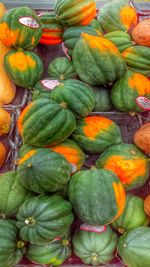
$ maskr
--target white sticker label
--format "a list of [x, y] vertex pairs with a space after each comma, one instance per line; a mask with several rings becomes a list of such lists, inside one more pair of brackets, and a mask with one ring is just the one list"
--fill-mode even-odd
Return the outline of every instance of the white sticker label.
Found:
[[68, 53], [68, 48], [63, 44], [65, 43], [62, 43], [62, 47], [63, 51], [69, 60], [71, 60], [71, 58]]
[[96, 226], [84, 224], [83, 223], [80, 227], [80, 230], [89, 231], [87, 232], [92, 232], [101, 233], [106, 231], [107, 227], [106, 225], [102, 226]]
[[49, 90], [53, 90], [56, 86], [60, 84], [61, 83], [57, 80], [52, 80], [44, 79], [46, 80], [42, 80], [41, 83], [45, 88]]
[[72, 169], [72, 173], [75, 173], [77, 170], [77, 166], [75, 164], [71, 164]]
[[145, 97], [140, 96], [136, 98], [136, 102], [138, 106], [142, 109], [147, 111], [150, 110], [150, 100], [149, 99]]
[[31, 28], [36, 28], [34, 29], [39, 28], [39, 25], [37, 21], [33, 18], [29, 16], [25, 17], [23, 17], [19, 18], [19, 22], [24, 25]]

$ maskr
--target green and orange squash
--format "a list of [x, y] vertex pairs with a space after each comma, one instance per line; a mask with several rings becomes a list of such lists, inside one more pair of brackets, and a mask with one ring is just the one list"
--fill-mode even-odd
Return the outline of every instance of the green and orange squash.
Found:
[[45, 98], [40, 98], [30, 103], [23, 111], [20, 116], [18, 120], [18, 126], [19, 132], [23, 138], [23, 142], [33, 146], [42, 147], [46, 146], [47, 144], [52, 146], [56, 145], [60, 143], [66, 139], [72, 134], [76, 127], [76, 123], [75, 116], [66, 108], [66, 104], [63, 103], [59, 104], [52, 100]]
[[93, 153], [97, 153], [102, 152], [112, 145], [118, 144], [122, 142], [121, 134], [119, 126], [116, 123], [109, 119], [105, 117], [99, 116], [88, 116], [77, 121], [77, 125], [76, 129], [73, 134], [74, 139], [83, 150]]
[[140, 73], [148, 77], [150, 76], [150, 47], [142, 46], [138, 45], [140, 46], [132, 46], [128, 48], [123, 51], [122, 55], [129, 69], [135, 72]]
[[60, 84], [60, 81], [58, 80], [47, 77], [47, 78], [41, 80], [36, 83], [33, 88], [32, 93], [32, 99], [33, 101], [39, 98], [48, 98], [50, 99], [51, 92], [56, 86]]
[[95, 107], [93, 111], [103, 112], [105, 111], [109, 111], [111, 109], [112, 103], [111, 105], [111, 100], [109, 88], [102, 86], [98, 86], [100, 87], [94, 87], [92, 88], [94, 93], [96, 97], [96, 102]]
[[120, 53], [117, 47], [110, 41], [102, 37], [90, 35], [86, 33], [82, 33], [80, 38], [76, 44], [73, 51], [73, 63], [78, 74], [81, 80], [94, 86], [100, 85], [104, 85], [112, 83], [116, 80], [120, 78], [124, 74], [126, 66], [125, 62]]
[[68, 27], [68, 26], [77, 25], [81, 25], [85, 26], [89, 24], [94, 18], [96, 14], [96, 2], [93, 0], [76, 0], [76, 2], [75, 2], [71, 0], [65, 1], [67, 0], [57, 0], [56, 3], [55, 7], [55, 11], [57, 15], [57, 19], [63, 24]]
[[5, 161], [6, 157], [6, 149], [3, 143], [0, 142], [0, 169], [2, 167]]
[[9, 112], [2, 107], [0, 107], [0, 137], [5, 135], [8, 134], [11, 128], [11, 116]]
[[17, 221], [17, 226], [20, 230], [20, 235], [23, 240], [32, 242], [36, 244], [49, 242], [59, 237], [63, 237], [69, 230], [72, 223], [74, 219], [74, 216], [72, 212], [72, 207], [68, 200], [64, 200], [61, 196], [56, 196], [40, 195], [24, 202], [20, 207], [19, 211], [17, 215], [18, 223]]
[[136, 98], [140, 96], [143, 96], [149, 99], [150, 99], [150, 80], [148, 80], [148, 78], [143, 75], [139, 73], [133, 72], [129, 70], [122, 76], [122, 78], [114, 83], [112, 87], [111, 96], [112, 103], [116, 110], [127, 112], [142, 112], [143, 110], [138, 106], [136, 102]]
[[128, 0], [115, 0], [112, 2], [106, 2], [103, 7], [100, 8], [97, 19], [99, 22], [102, 28], [105, 32], [110, 32], [118, 30], [129, 31], [130, 31], [136, 26], [138, 21], [138, 17], [136, 11], [136, 9], [130, 5]]
[[26, 245], [24, 241], [20, 240], [19, 236], [19, 232], [16, 226], [16, 222], [15, 220], [5, 219], [0, 219], [0, 252], [1, 250], [0, 257], [0, 267], [9, 267], [16, 266], [22, 259], [22, 258], [26, 251], [25, 245]]
[[20, 183], [27, 189], [40, 194], [47, 192], [56, 192], [64, 189], [68, 182], [69, 182], [71, 173], [71, 166], [67, 161], [64, 156], [51, 150], [47, 148], [39, 148], [37, 149], [33, 147], [32, 149], [27, 152], [23, 151], [23, 156], [19, 159], [17, 171], [17, 176]]
[[120, 258], [121, 256], [122, 261], [126, 266], [135, 267], [149, 267], [150, 259], [150, 228], [148, 227], [141, 226], [126, 233], [122, 236], [120, 237], [118, 245], [118, 251]]
[[21, 204], [26, 200], [33, 196], [33, 193], [32, 193], [23, 187], [19, 182], [17, 176], [17, 172], [15, 171], [11, 171], [5, 173], [0, 176], [0, 217], [4, 218], [8, 218], [15, 217]]
[[49, 76], [57, 79], [64, 80], [75, 78], [77, 75], [77, 74], [71, 61], [67, 60], [69, 59], [65, 57], [58, 57], [49, 63], [48, 68], [48, 72]]
[[79, 117], [85, 117], [93, 110], [95, 106], [96, 98], [90, 86], [85, 83], [78, 80], [70, 79], [68, 80], [62, 81], [59, 85], [55, 87], [51, 93], [51, 99], [59, 103], [64, 102], [67, 104], [67, 108], [78, 118]]
[[12, 81], [17, 85], [21, 87], [24, 87], [29, 89], [33, 87], [37, 81], [39, 81], [44, 71], [44, 68], [43, 63], [40, 57], [35, 53], [31, 51], [24, 51], [21, 49], [16, 50], [12, 50], [5, 55], [4, 62], [4, 66], [5, 70]]
[[77, 217], [83, 222], [90, 225], [100, 226], [111, 223], [117, 219], [122, 213], [124, 209], [125, 205], [125, 193], [124, 188], [118, 177], [112, 172], [107, 170], [101, 169], [97, 169], [93, 166], [90, 170], [86, 170], [80, 171], [73, 175], [70, 181], [68, 189], [68, 196]]
[[94, 232], [90, 232], [81, 230], [77, 230], [73, 236], [73, 247], [75, 255], [76, 255], [81, 259], [84, 264], [89, 265], [98, 266], [102, 264], [106, 264], [110, 262], [114, 257], [114, 254], [117, 246], [118, 240], [117, 234], [111, 230], [111, 229], [108, 225], [106, 229], [104, 232], [103, 232], [99, 234]]
[[89, 25], [87, 26], [90, 26], [97, 31], [98, 31], [99, 34], [102, 34], [103, 33], [100, 23], [96, 20], [98, 19], [93, 19]]
[[150, 47], [150, 30], [149, 32], [150, 24], [150, 19], [147, 19], [140, 21], [133, 30], [131, 34], [131, 35], [133, 39], [136, 43], [136, 44], [144, 46]]
[[141, 226], [148, 226], [150, 221], [149, 217], [148, 217], [144, 211], [144, 200], [141, 198], [140, 197], [129, 194], [127, 194], [126, 197], [126, 203], [125, 208], [123, 212], [119, 218], [114, 222], [110, 225], [114, 228], [113, 229], [117, 231], [118, 233], [123, 234], [128, 231], [138, 227]]
[[39, 19], [42, 25], [42, 35], [39, 42], [42, 44], [47, 45], [53, 45], [62, 43], [63, 39], [62, 37], [64, 32], [64, 27], [56, 18], [56, 14], [53, 12], [44, 12], [39, 14]]
[[27, 50], [33, 48], [38, 44], [42, 34], [42, 27], [39, 19], [35, 11], [28, 7], [16, 7], [18, 8], [13, 8], [7, 11], [0, 21], [0, 39], [4, 44], [6, 46], [11, 47], [16, 49], [21, 48]]
[[70, 241], [68, 237], [64, 237], [60, 238], [57, 238], [50, 242], [45, 244], [30, 244], [28, 248], [26, 256], [30, 261], [31, 262], [38, 264], [46, 264], [54, 266], [58, 266], [60, 265], [71, 256], [71, 254]]
[[147, 156], [139, 149], [134, 145], [132, 144], [119, 144], [121, 145], [116, 145], [111, 147], [103, 153], [100, 156], [95, 165], [99, 168], [104, 168], [104, 169], [113, 171], [119, 178], [122, 182], [126, 190], [137, 188], [143, 185], [147, 180], [149, 176], [150, 164]]
[[134, 45], [134, 41], [133, 43], [131, 36], [126, 32], [119, 30], [121, 31], [117, 30], [119, 31], [115, 31], [105, 34], [103, 37], [109, 40], [115, 44], [118, 48], [120, 52], [122, 52], [129, 47], [133, 46]]

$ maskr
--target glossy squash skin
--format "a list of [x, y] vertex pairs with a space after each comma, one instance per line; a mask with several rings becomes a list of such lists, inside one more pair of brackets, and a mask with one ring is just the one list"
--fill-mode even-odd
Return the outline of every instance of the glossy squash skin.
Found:
[[39, 42], [42, 33], [42, 29], [41, 24], [38, 17], [35, 12], [31, 8], [27, 7], [16, 7], [18, 8], [13, 8], [7, 11], [6, 13], [3, 17], [0, 23], [0, 39], [4, 44], [6, 46], [11, 47], [16, 49], [21, 48], [27, 50], [35, 47]]
[[57, 19], [64, 25], [68, 27], [68, 26], [77, 25], [81, 25], [85, 26], [89, 24], [94, 18], [96, 14], [96, 2], [93, 0], [76, 0], [76, 2], [75, 2], [71, 0], [65, 1], [67, 0], [57, 0], [56, 3], [55, 7], [55, 11], [57, 15]]
[[104, 38], [98, 36], [94, 36], [84, 33], [82, 33], [80, 38], [76, 44], [73, 53], [73, 63], [78, 74], [81, 80], [94, 86], [101, 85], [106, 85], [111, 83], [120, 78], [124, 74], [126, 66], [125, 62], [120, 53], [117, 47], [110, 41]]
[[119, 145], [113, 146], [100, 155], [99, 159], [97, 160], [96, 165], [98, 168], [102, 168], [113, 171], [119, 177], [123, 184], [126, 190], [137, 188], [143, 185], [147, 180], [149, 176], [150, 166], [148, 158], [143, 152], [134, 145], [130, 144], [121, 144]]
[[46, 243], [53, 240], [58, 237], [61, 237], [69, 231], [71, 223], [73, 222], [74, 218], [72, 211], [72, 207], [68, 200], [64, 200], [61, 196], [56, 196], [40, 195], [24, 202], [20, 207], [19, 211], [17, 215], [18, 223], [17, 221], [17, 226], [20, 230], [20, 235], [23, 240], [32, 242], [33, 243], [38, 244], [42, 243]]

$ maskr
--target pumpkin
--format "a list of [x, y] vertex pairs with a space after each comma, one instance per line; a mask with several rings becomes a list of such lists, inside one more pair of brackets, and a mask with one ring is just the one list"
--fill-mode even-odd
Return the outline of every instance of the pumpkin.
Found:
[[25, 244], [25, 242], [21, 240], [20, 239], [18, 236], [19, 232], [15, 224], [16, 224], [16, 220], [0, 219], [0, 252], [1, 250], [0, 257], [0, 267], [9, 267], [16, 266], [21, 260], [26, 251]]
[[150, 195], [149, 195], [145, 198], [144, 203], [144, 210], [146, 214], [150, 217]]
[[17, 221], [17, 226], [20, 230], [20, 235], [23, 240], [32, 242], [36, 244], [41, 243], [45, 243], [54, 239], [60, 237], [64, 236], [69, 229], [72, 222], [73, 222], [74, 216], [72, 212], [72, 207], [68, 200], [64, 200], [61, 196], [56, 196], [40, 195], [24, 202], [20, 207], [19, 211], [17, 215], [18, 223]]
[[124, 264], [131, 267], [149, 267], [150, 259], [150, 228], [148, 227], [141, 226], [126, 233], [122, 236], [120, 237], [118, 245], [118, 252]]
[[0, 107], [0, 136], [2, 136], [9, 133], [11, 126], [11, 117], [7, 110], [3, 109], [5, 108]]
[[48, 68], [48, 73], [50, 77], [56, 78], [62, 80], [64, 80], [74, 78], [77, 76], [76, 72], [73, 65], [71, 61], [67, 60], [69, 59], [65, 57], [60, 57], [56, 58], [52, 61], [49, 63]]
[[40, 14], [39, 15], [39, 19], [42, 25], [42, 35], [40, 41], [41, 44], [49, 45], [58, 44], [62, 42], [63, 40], [62, 38], [64, 30], [64, 26], [56, 19], [56, 14], [53, 12], [45, 12]]
[[5, 161], [6, 157], [6, 149], [4, 145], [0, 142], [0, 169], [2, 167]]
[[73, 134], [74, 139], [83, 150], [93, 153], [97, 153], [102, 152], [112, 145], [118, 144], [122, 142], [120, 128], [111, 120], [105, 117], [99, 116], [88, 116], [77, 121], [77, 125], [76, 129]]
[[93, 111], [97, 111], [101, 112], [108, 111], [111, 109], [111, 100], [110, 95], [109, 88], [103, 87], [105, 86], [102, 86], [98, 87], [94, 87], [92, 88], [96, 97], [96, 102], [95, 107]]
[[70, 179], [71, 170], [71, 166], [67, 161], [64, 156], [54, 152], [49, 149], [43, 148], [33, 148], [27, 152], [19, 159], [17, 171], [17, 175], [20, 183], [27, 189], [37, 193], [54, 192], [56, 192], [60, 190], [63, 190], [65, 186], [66, 186]]
[[[72, 173], [73, 173], [80, 170], [84, 164], [86, 157], [86, 155], [84, 153], [76, 143], [72, 140], [70, 139], [68, 139], [66, 140], [60, 144], [53, 147], [51, 147], [51, 150], [64, 156], [69, 163], [71, 163], [72, 167]], [[47, 146], [48, 148], [48, 145]]]
[[103, 233], [98, 234], [94, 232], [90, 232], [81, 230], [77, 230], [73, 236], [73, 243], [74, 253], [81, 259], [84, 264], [98, 266], [102, 264], [106, 264], [110, 262], [114, 257], [114, 253], [117, 246], [118, 240], [118, 236], [114, 233], [108, 225], [106, 229]]
[[114, 83], [112, 87], [111, 96], [112, 103], [116, 110], [127, 112], [142, 112], [143, 110], [137, 105], [136, 100], [137, 97], [142, 96], [146, 97], [150, 99], [150, 80], [149, 80], [143, 75], [139, 73], [133, 72], [129, 70], [122, 76], [122, 78]]
[[50, 100], [51, 90], [52, 90], [58, 85], [60, 84], [60, 81], [55, 79], [49, 78], [50, 77], [43, 79], [37, 82], [34, 86], [32, 92], [32, 100], [35, 100], [39, 98], [49, 98]]
[[18, 120], [18, 130], [22, 137], [24, 142], [30, 145], [34, 146], [43, 147], [48, 144], [52, 146], [56, 145], [60, 143], [69, 137], [76, 128], [76, 121], [74, 115], [70, 111], [66, 109], [66, 104], [63, 103], [59, 104], [52, 100], [44, 98], [40, 98], [30, 103], [23, 111], [20, 116]]
[[82, 82], [77, 80], [70, 79], [64, 81], [54, 88], [52, 92], [51, 93], [51, 99], [59, 103], [64, 102], [67, 104], [67, 108], [69, 108], [73, 113], [76, 117], [84, 117], [88, 115], [94, 108], [95, 106], [96, 98], [91, 88], [86, 84]]
[[110, 41], [104, 38], [98, 36], [94, 36], [84, 33], [82, 33], [80, 38], [76, 44], [73, 53], [73, 63], [76, 70], [81, 80], [92, 85], [101, 85], [109, 84], [120, 78], [124, 74], [125, 70], [125, 62], [122, 57], [117, 47]]
[[119, 31], [115, 31], [105, 34], [103, 37], [109, 40], [115, 44], [118, 48], [120, 52], [122, 52], [129, 47], [133, 46], [134, 42], [132, 40], [130, 35], [126, 32], [119, 30], [121, 31], [117, 30]]
[[16, 49], [21, 48], [26, 50], [29, 49], [34, 48], [38, 43], [40, 39], [42, 33], [42, 29], [41, 24], [38, 17], [35, 12], [31, 8], [27, 7], [16, 7], [18, 8], [13, 8], [7, 11], [3, 17], [0, 22], [0, 39], [3, 43], [6, 46], [11, 47]]
[[73, 52], [73, 50], [82, 33], [87, 33], [91, 35], [97, 36], [101, 35], [101, 33], [100, 31], [93, 28], [92, 25], [87, 25], [89, 26], [75, 26], [67, 28], [64, 33], [63, 38], [64, 44], [67, 49], [68, 54], [71, 56], [72, 56]]
[[140, 150], [134, 145], [130, 144], [119, 144], [121, 145], [116, 145], [111, 147], [103, 153], [101, 154], [96, 163], [97, 168], [104, 168], [104, 169], [113, 171], [119, 177], [123, 184], [126, 190], [137, 188], [143, 185], [147, 180], [149, 176], [150, 165], [149, 164], [148, 157]]
[[119, 218], [114, 222], [112, 224], [113, 229], [117, 231], [118, 233], [123, 234], [123, 233], [138, 227], [141, 226], [148, 226], [149, 222], [150, 222], [148, 217], [144, 211], [144, 200], [141, 198], [140, 197], [128, 194], [126, 196], [126, 203], [125, 208], [123, 212]]
[[115, 0], [112, 2], [106, 2], [106, 4], [102, 7], [100, 8], [97, 19], [99, 22], [102, 28], [105, 32], [110, 32], [118, 30], [129, 31], [131, 31], [137, 24], [138, 18], [136, 13], [136, 9], [129, 5], [129, 1], [127, 0]]
[[[9, 78], [5, 71], [3, 64], [4, 59], [5, 55], [9, 52], [10, 49], [3, 44], [1, 40], [0, 41], [0, 105], [4, 105], [8, 104], [12, 102], [15, 96], [16, 89], [14, 84], [13, 83]], [[4, 14], [6, 11], [6, 10], [3, 4], [1, 2], [0, 5], [0, 20]]]
[[31, 262], [39, 264], [46, 264], [54, 266], [58, 266], [60, 265], [71, 256], [71, 253], [70, 242], [68, 239], [68, 238], [63, 237], [61, 238], [57, 238], [50, 242], [45, 244], [30, 244], [28, 249], [27, 252], [27, 257]]
[[68, 0], [66, 3], [66, 0], [57, 0], [55, 6], [55, 11], [57, 15], [57, 19], [63, 24], [68, 27], [68, 26], [75, 25], [82, 25], [84, 26], [89, 24], [94, 18], [96, 14], [96, 2], [93, 0], [76, 0], [75, 2], [71, 0]]
[[29, 89], [33, 87], [37, 81], [39, 81], [44, 71], [44, 68], [43, 63], [39, 56], [33, 52], [29, 51], [24, 51], [21, 49], [17, 50], [12, 50], [5, 55], [4, 62], [4, 67], [9, 76], [15, 84], [21, 87], [27, 88]]
[[131, 70], [135, 72], [140, 73], [146, 76], [150, 76], [150, 49], [149, 47], [141, 46], [132, 46], [123, 51], [122, 55], [126, 63], [130, 70]]
[[132, 35], [133, 40], [137, 43], [136, 44], [144, 46], [150, 47], [150, 30], [149, 32], [150, 26], [150, 19], [147, 19], [140, 21], [133, 30], [131, 35]]
[[148, 123], [147, 123], [139, 128], [134, 135], [134, 143], [142, 150], [147, 153], [150, 153], [150, 137], [149, 139], [150, 133], [150, 122]]
[[125, 205], [125, 193], [124, 188], [122, 184], [119, 179], [113, 172], [101, 169], [99, 170], [94, 167], [89, 170], [80, 171], [73, 175], [70, 181], [68, 189], [68, 196], [71, 203], [73, 207], [75, 213], [78, 218], [85, 223], [91, 225], [98, 225], [100, 226], [105, 224], [109, 224], [117, 219], [122, 213], [124, 209]]
[[6, 218], [4, 217], [10, 218], [16, 216], [17, 213], [20, 206], [25, 200], [30, 198], [33, 194], [24, 188], [19, 182], [17, 176], [17, 172], [15, 171], [11, 171], [5, 173], [0, 176], [0, 217]]

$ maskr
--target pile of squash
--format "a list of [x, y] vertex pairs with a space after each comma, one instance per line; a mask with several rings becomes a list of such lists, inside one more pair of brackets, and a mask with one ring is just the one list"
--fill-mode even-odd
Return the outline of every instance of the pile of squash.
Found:
[[[12, 103], [15, 93], [15, 85], [30, 90], [33, 99], [22, 111], [17, 124], [22, 143], [20, 148], [16, 171], [7, 172], [0, 176], [0, 267], [12, 267], [21, 261], [24, 255], [32, 262], [36, 264], [58, 266], [64, 263], [74, 253], [84, 264], [93, 265], [108, 264], [117, 256], [129, 267], [149, 267], [150, 261], [150, 220], [148, 210], [149, 201], [144, 203], [144, 199], [133, 194], [131, 190], [139, 188], [147, 182], [150, 174], [150, 163], [148, 155], [150, 151], [150, 123], [146, 124], [135, 133], [133, 144], [128, 144], [123, 142], [121, 130], [117, 124], [106, 116], [91, 111], [104, 112], [113, 109], [131, 114], [144, 111], [143, 105], [139, 105], [137, 98], [144, 97], [150, 100], [150, 37], [147, 29], [150, 29], [150, 20], [139, 22], [135, 9], [125, 0], [115, 0], [102, 6], [96, 18], [96, 4], [94, 0], [57, 0], [54, 12], [38, 13], [27, 7], [14, 8], [2, 13], [0, 24], [0, 44], [2, 53], [1, 58], [0, 113], [0, 135], [8, 133], [11, 125], [10, 118], [2, 105]], [[35, 51], [36, 46], [48, 45], [51, 49], [62, 42], [67, 57], [58, 57], [51, 61], [46, 69], [47, 77], [44, 76], [45, 63]], [[0, 167], [4, 162], [6, 152], [4, 146], [0, 144]], [[91, 155], [95, 155], [95, 160], [89, 168], [86, 163]]]

